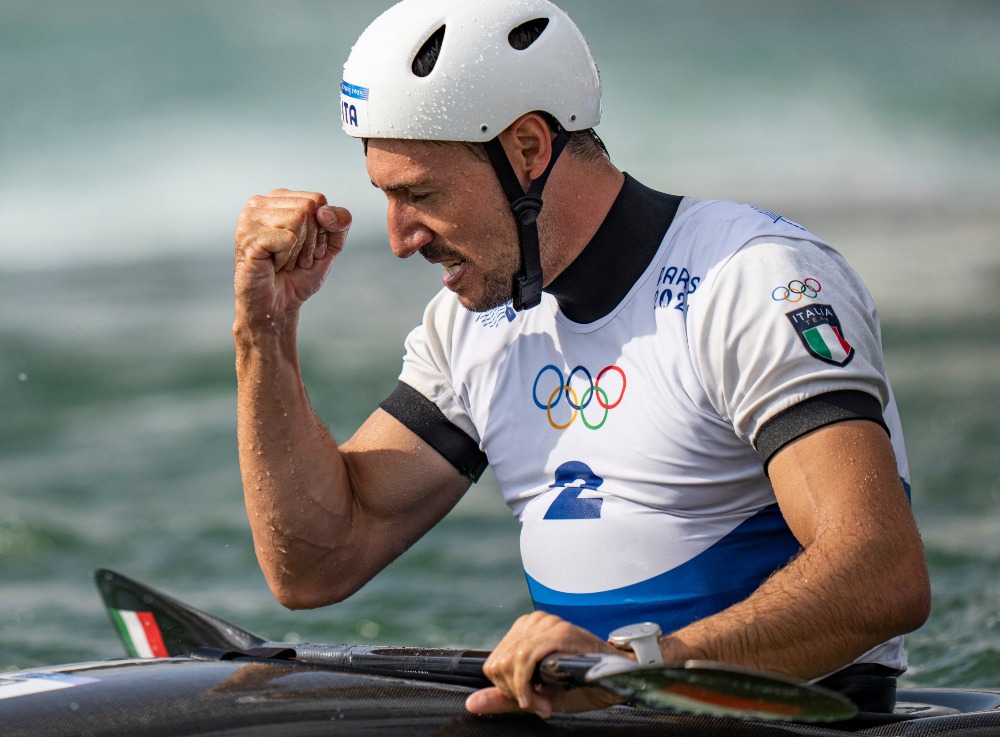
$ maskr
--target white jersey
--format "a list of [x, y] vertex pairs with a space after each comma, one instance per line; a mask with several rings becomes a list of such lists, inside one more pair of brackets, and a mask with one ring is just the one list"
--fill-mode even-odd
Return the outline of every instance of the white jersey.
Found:
[[[863, 392], [879, 401], [905, 484], [909, 481], [902, 432], [883, 363], [877, 311], [862, 281], [834, 249], [798, 225], [750, 206], [686, 198], [648, 268], [618, 307], [597, 322], [577, 325], [564, 316], [549, 293], [537, 308], [517, 314], [508, 307], [478, 314], [464, 310], [451, 292], [441, 291], [428, 306], [423, 323], [410, 334], [401, 379], [436, 404], [449, 420], [475, 439], [488, 457], [507, 503], [522, 523], [521, 549], [524, 568], [535, 607], [553, 612], [604, 637], [613, 627], [644, 620], [658, 621], [667, 633], [742, 600], [800, 549], [778, 510], [774, 492], [753, 444], [761, 426], [781, 412], [817, 395], [841, 391]], [[858, 659], [904, 669], [905, 655], [898, 637]]]

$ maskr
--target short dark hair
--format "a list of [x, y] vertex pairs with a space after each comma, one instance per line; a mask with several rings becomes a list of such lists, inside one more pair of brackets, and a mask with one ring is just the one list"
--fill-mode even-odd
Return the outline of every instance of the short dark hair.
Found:
[[[601, 159], [610, 160], [610, 155], [603, 141], [593, 128], [573, 132], [566, 146], [565, 151], [574, 156], [588, 162], [597, 161]], [[456, 145], [466, 148], [477, 160], [485, 162], [489, 160], [482, 143], [463, 141], [443, 141], [420, 139], [415, 140], [434, 145]], [[365, 155], [367, 152], [370, 138], [362, 138]], [[550, 122], [550, 129], [555, 133], [561, 130], [561, 126], [554, 128]], [[546, 119], [552, 117], [542, 113]]]
[[[603, 141], [593, 128], [573, 132], [564, 150], [569, 154], [588, 162], [596, 161], [603, 158], [610, 161], [610, 156]], [[482, 143], [461, 141], [425, 141], [428, 143], [440, 145], [459, 145], [469, 150], [477, 160], [485, 162], [489, 160]], [[539, 112], [549, 125], [550, 130], [554, 134], [560, 132], [562, 128], [557, 121], [548, 114], [543, 112]]]

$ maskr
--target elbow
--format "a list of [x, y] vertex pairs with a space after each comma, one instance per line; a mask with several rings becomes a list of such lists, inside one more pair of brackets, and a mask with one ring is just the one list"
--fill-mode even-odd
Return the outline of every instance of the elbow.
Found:
[[288, 554], [284, 548], [275, 547], [276, 554], [266, 555], [267, 549], [258, 550], [258, 561], [272, 595], [279, 604], [290, 610], [301, 610], [314, 609], [338, 603], [349, 597], [364, 585], [367, 579], [362, 580], [357, 573], [360, 567], [341, 562], [333, 550], [319, 551], [310, 550], [313, 554], [309, 556], [300, 555], [294, 556]]
[[269, 578], [268, 584], [272, 594], [279, 604], [290, 610], [303, 610], [314, 609], [338, 603], [346, 599], [358, 590], [362, 584], [354, 585], [350, 582], [342, 581], [338, 585], [322, 580], [312, 580], [302, 577], [287, 577], [281, 579]]
[[334, 604], [343, 600], [347, 596], [339, 595], [335, 592], [290, 586], [277, 586], [271, 585], [272, 594], [279, 604], [290, 610], [303, 610], [314, 609]]
[[897, 623], [900, 634], [908, 633], [918, 629], [928, 620], [931, 610], [931, 590], [926, 568], [921, 575], [916, 575], [902, 586], [903, 590], [901, 598], [901, 602], [897, 605], [898, 617]]
[[914, 555], [897, 568], [892, 581], [887, 583], [886, 591], [891, 593], [888, 599], [886, 622], [892, 630], [892, 636], [905, 634], [918, 629], [928, 620], [931, 610], [931, 587], [925, 560], [921, 551], [920, 556]]

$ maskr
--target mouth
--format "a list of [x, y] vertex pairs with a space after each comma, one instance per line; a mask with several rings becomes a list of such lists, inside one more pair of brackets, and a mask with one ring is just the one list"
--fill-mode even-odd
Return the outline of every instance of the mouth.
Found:
[[421, 250], [421, 253], [428, 262], [439, 265], [444, 269], [443, 282], [448, 286], [454, 285], [460, 278], [463, 271], [467, 264], [467, 260], [454, 250], [432, 245]]
[[470, 262], [456, 249], [450, 248], [442, 244], [432, 243], [420, 249], [420, 255], [424, 257], [428, 263], [435, 264], [444, 269], [443, 280], [445, 287], [456, 288]]

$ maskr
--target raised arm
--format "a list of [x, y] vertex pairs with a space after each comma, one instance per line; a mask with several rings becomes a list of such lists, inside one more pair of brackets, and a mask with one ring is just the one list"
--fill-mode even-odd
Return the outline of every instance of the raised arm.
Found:
[[297, 326], [300, 306], [321, 287], [345, 241], [351, 218], [346, 209], [330, 207], [322, 194], [276, 190], [265, 196], [251, 198], [240, 216], [236, 236], [235, 276], [236, 310], [234, 333], [238, 387], [238, 440], [245, 501], [259, 563], [275, 597], [288, 608], [312, 608], [348, 597], [412, 544], [456, 503], [470, 483], [445, 460], [389, 414], [377, 409], [350, 440], [339, 446], [313, 412], [300, 374], [297, 347]]

